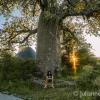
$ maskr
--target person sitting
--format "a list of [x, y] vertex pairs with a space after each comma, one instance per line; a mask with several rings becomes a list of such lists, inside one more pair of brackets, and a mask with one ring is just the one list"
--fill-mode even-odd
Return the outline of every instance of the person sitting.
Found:
[[54, 79], [52, 74], [51, 71], [48, 71], [46, 77], [44, 89], [45, 87], [46, 89], [49, 84], [50, 82], [53, 89], [54, 87], [53, 79]]

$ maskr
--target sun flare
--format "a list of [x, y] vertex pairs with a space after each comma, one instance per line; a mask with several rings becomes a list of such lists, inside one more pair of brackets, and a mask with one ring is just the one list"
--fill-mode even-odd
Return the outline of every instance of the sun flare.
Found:
[[72, 62], [72, 68], [73, 66], [74, 73], [76, 73], [78, 62], [79, 58], [77, 57], [75, 48], [73, 46], [72, 54], [71, 52], [70, 59], [71, 64]]

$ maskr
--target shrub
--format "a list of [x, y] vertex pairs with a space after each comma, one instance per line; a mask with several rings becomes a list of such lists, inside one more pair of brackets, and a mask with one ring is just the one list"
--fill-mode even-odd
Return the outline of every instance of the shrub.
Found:
[[0, 79], [3, 80], [13, 80], [11, 81], [20, 80], [26, 80], [31, 78], [35, 68], [35, 61], [31, 59], [22, 59], [15, 57], [14, 57], [7, 53], [5, 53], [2, 57], [2, 59], [0, 61], [1, 61], [0, 66]]

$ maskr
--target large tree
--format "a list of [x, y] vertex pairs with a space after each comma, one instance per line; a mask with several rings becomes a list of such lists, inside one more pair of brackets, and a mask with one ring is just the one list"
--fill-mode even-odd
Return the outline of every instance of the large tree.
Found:
[[[52, 70], [50, 71], [54, 72], [55, 68], [60, 67], [61, 62], [60, 57], [61, 59], [60, 40], [60, 33], [62, 33], [62, 30], [65, 30], [73, 34], [72, 35], [73, 37], [75, 29], [72, 28], [74, 27], [71, 27], [70, 23], [67, 23], [67, 25], [63, 25], [66, 21], [63, 20], [66, 18], [66, 20], [75, 16], [82, 16], [84, 20], [88, 20], [87, 22], [89, 25], [90, 21], [87, 19], [95, 20], [95, 19], [99, 21], [100, 15], [100, 4], [99, 0], [0, 0], [0, 12], [4, 15], [8, 16], [9, 14], [15, 6], [19, 9], [21, 10], [22, 14], [25, 18], [27, 17], [28, 19], [26, 22], [27, 24], [22, 24], [20, 20], [19, 23], [20, 24], [14, 26], [13, 30], [12, 31], [12, 26], [8, 31], [6, 27], [2, 32], [8, 32], [10, 35], [8, 40], [6, 41], [10, 44], [11, 43], [17, 42], [15, 41], [14, 42], [14, 38], [18, 35], [22, 34], [23, 32], [24, 34], [26, 33], [28, 34], [25, 38], [21, 40], [16, 40], [20, 43], [22, 43], [35, 33], [37, 33], [37, 56], [38, 66], [44, 73], [48, 70]], [[30, 23], [31, 22], [29, 20], [33, 21], [33, 18], [36, 17], [37, 14], [39, 18], [38, 23], [38, 24], [35, 28], [31, 26], [32, 27], [29, 27]], [[93, 27], [94, 27], [96, 31], [99, 30], [99, 27], [95, 27], [93, 23]], [[29, 23], [27, 23], [27, 21], [28, 21]], [[22, 26], [20, 25], [21, 23], [22, 25]], [[21, 20], [23, 20], [22, 18]], [[25, 21], [23, 22], [25, 23]]]

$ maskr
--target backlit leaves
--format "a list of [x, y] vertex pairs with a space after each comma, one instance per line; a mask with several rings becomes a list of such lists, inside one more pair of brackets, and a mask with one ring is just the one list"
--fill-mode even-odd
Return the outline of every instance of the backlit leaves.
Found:
[[80, 1], [82, 2], [78, 2], [75, 6], [74, 10], [79, 13], [80, 12], [85, 9], [86, 5], [84, 1]]

